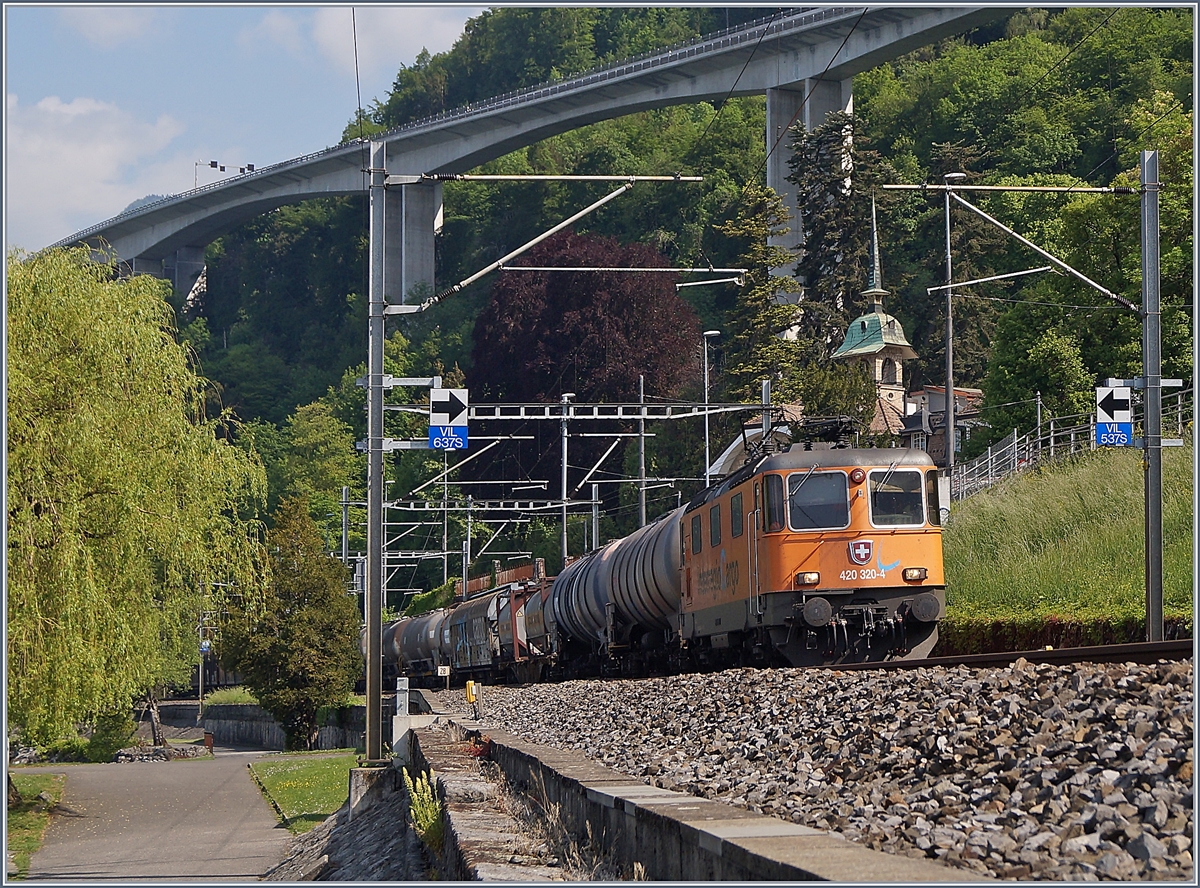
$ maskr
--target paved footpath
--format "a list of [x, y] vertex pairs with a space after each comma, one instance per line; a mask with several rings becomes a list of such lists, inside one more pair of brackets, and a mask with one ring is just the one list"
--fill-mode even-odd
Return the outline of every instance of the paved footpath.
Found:
[[31, 858], [29, 880], [103, 881], [166, 880], [253, 881], [282, 860], [291, 837], [248, 773], [247, 764], [265, 754], [260, 751], [242, 751], [217, 747], [215, 757], [167, 762], [119, 763], [21, 768], [22, 772], [64, 773], [67, 777], [62, 805], [71, 810], [54, 815], [41, 849]]

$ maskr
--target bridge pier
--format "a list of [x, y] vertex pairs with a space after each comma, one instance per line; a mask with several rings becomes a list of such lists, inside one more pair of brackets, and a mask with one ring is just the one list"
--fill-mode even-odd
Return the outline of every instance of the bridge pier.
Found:
[[[157, 278], [171, 281], [175, 294], [182, 296], [189, 294], [205, 267], [205, 246], [184, 246], [160, 259], [134, 257], [126, 262], [131, 274], [147, 274]], [[95, 250], [97, 256], [107, 255], [103, 250]]]
[[171, 281], [176, 295], [186, 296], [190, 291], [205, 267], [205, 247], [185, 246], [174, 251], [162, 260], [161, 276]]
[[385, 203], [384, 290], [386, 300], [390, 303], [415, 302], [435, 293], [435, 234], [441, 229], [443, 208], [442, 186], [441, 182], [423, 183], [387, 187]]
[[767, 131], [766, 136], [769, 155], [766, 168], [767, 185], [783, 198], [784, 205], [791, 217], [790, 230], [787, 234], [771, 240], [772, 245], [793, 249], [803, 243], [804, 238], [799, 221], [799, 204], [795, 186], [786, 180], [791, 171], [787, 163], [791, 156], [791, 138], [785, 132], [793, 118], [809, 132], [822, 124], [828, 114], [840, 111], [853, 112], [852, 80], [828, 81], [806, 79], [798, 83], [766, 90]]

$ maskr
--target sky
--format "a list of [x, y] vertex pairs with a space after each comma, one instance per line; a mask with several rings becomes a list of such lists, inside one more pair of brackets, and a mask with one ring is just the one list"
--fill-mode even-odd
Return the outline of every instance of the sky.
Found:
[[248, 163], [263, 167], [338, 144], [356, 109], [355, 34], [363, 107], [385, 98], [401, 65], [411, 65], [423, 47], [434, 53], [450, 49], [468, 19], [487, 7], [458, 5], [195, 6], [136, 4], [4, 5], [4, 238], [6, 247], [33, 251], [112, 217], [143, 196], [176, 194], [222, 177], [207, 165], [213, 159], [226, 166], [226, 177]]

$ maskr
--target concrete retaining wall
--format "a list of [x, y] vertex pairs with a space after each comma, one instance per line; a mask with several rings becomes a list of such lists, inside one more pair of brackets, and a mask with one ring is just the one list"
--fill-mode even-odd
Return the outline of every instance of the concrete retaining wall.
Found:
[[[206, 705], [202, 721], [203, 729], [212, 732], [216, 743], [220, 745], [279, 750], [286, 748], [286, 733], [270, 714], [257, 705], [242, 704]], [[365, 706], [354, 706], [329, 711], [319, 729], [317, 749], [358, 748], [363, 745], [366, 715]], [[385, 724], [390, 724], [392, 699], [384, 698], [382, 716]], [[189, 724], [195, 724], [194, 718]]]
[[[511, 783], [537, 801], [573, 835], [596, 837], [618, 864], [630, 868], [639, 863], [648, 879], [686, 882], [720, 880], [899, 882], [961, 882], [962, 872], [936, 863], [873, 851], [837, 836], [715, 801], [653, 787], [571, 752], [540, 746], [502, 732], [489, 730], [491, 760], [499, 765]], [[422, 734], [433, 752], [440, 744], [432, 733], [416, 729], [417, 759], [423, 759]], [[458, 720], [452, 723], [461, 737], [478, 736], [479, 724]], [[436, 754], [427, 757], [436, 771], [442, 763]]]

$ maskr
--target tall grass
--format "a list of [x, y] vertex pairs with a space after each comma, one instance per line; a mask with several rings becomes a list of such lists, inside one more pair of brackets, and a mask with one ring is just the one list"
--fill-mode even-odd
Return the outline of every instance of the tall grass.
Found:
[[[1141, 619], [1145, 612], [1144, 561], [1144, 485], [1141, 452], [1131, 449], [1103, 449], [1017, 477], [955, 505], [944, 535], [948, 618], [969, 620], [1059, 618], [1079, 621]], [[1163, 568], [1164, 614], [1168, 620], [1192, 615], [1193, 447], [1164, 448], [1163, 491]]]

